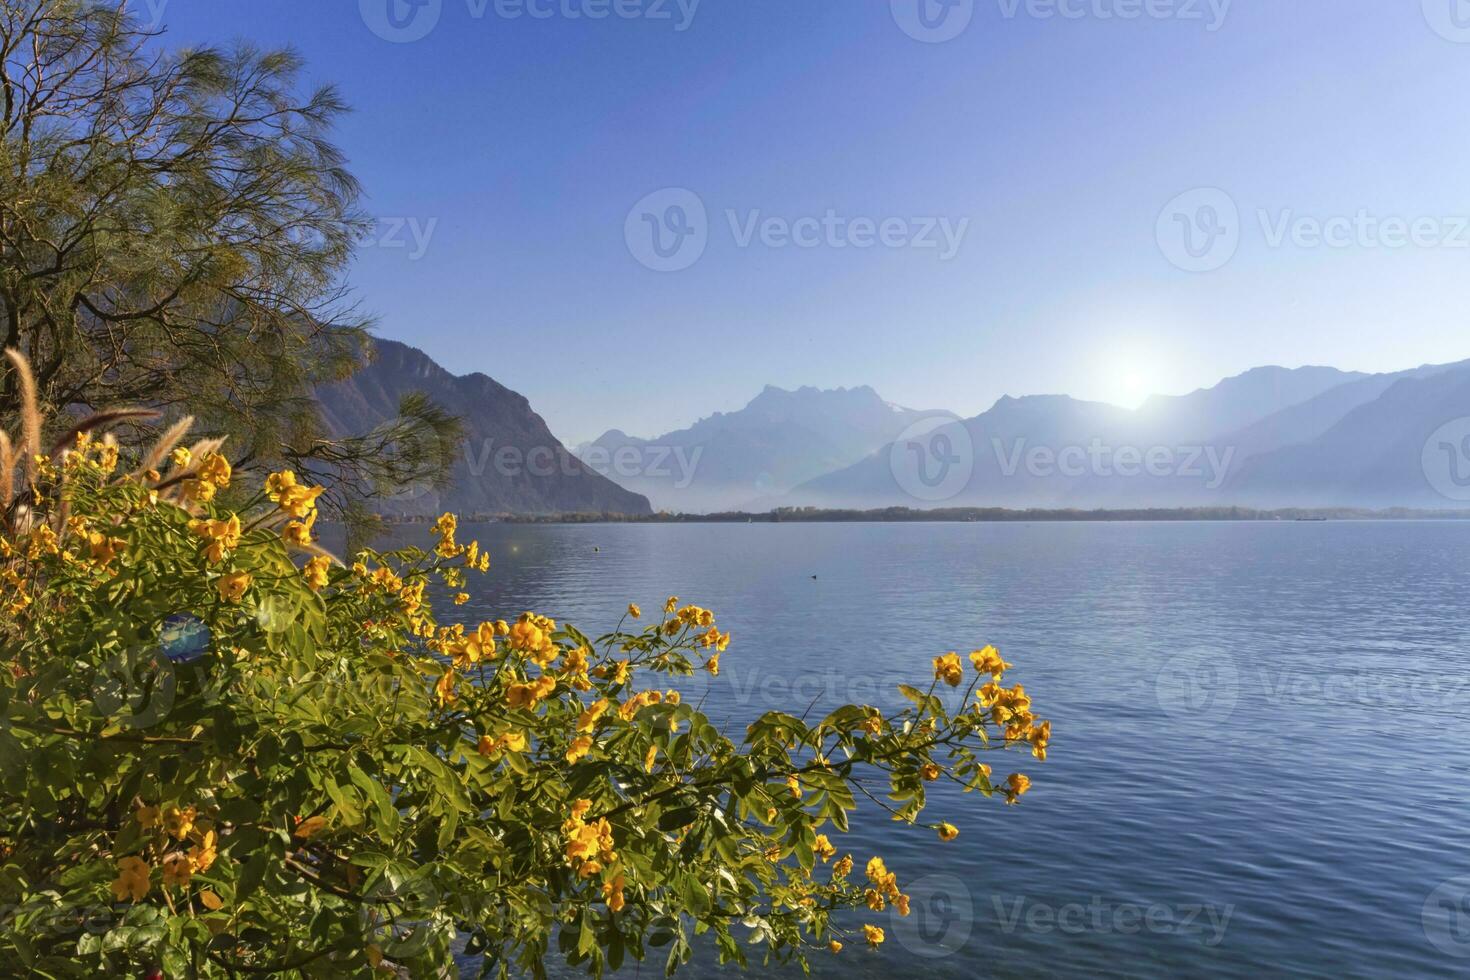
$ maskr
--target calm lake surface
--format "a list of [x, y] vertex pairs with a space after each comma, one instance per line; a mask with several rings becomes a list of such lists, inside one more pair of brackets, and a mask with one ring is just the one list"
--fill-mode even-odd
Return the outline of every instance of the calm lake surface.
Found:
[[[998, 776], [1014, 767], [1033, 775], [1034, 787], [1018, 808], [978, 797], [933, 793], [927, 816], [960, 826], [959, 840], [941, 846], [927, 829], [897, 827], [869, 804], [838, 847], [863, 861], [877, 849], [915, 900], [911, 918], [871, 915], [889, 934], [881, 953], [869, 954], [854, 940], [840, 957], [815, 956], [817, 976], [1241, 976], [1401, 977], [1470, 975], [1470, 523], [953, 524], [472, 526], [461, 533], [488, 545], [495, 563], [465, 615], [509, 617], [532, 608], [597, 635], [633, 600], [654, 611], [669, 594], [713, 608], [735, 636], [719, 678], [693, 682], [712, 716], [740, 725], [765, 710], [850, 701], [895, 702], [895, 683], [928, 679], [935, 654], [996, 643], [1055, 730], [1049, 761], [1040, 765], [1022, 752], [996, 756]], [[662, 976], [662, 956], [641, 974]]]

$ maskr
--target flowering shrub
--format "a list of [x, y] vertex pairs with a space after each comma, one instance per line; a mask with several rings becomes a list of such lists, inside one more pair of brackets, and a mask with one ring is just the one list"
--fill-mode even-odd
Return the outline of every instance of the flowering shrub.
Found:
[[[1014, 803], [1030, 786], [1022, 774], [994, 782], [981, 755], [1016, 745], [1044, 758], [1048, 736], [1020, 686], [1000, 686], [1007, 665], [993, 649], [936, 658], [928, 690], [906, 687], [903, 711], [847, 705], [816, 721], [770, 711], [735, 741], [679, 696], [666, 679], [718, 668], [730, 639], [709, 611], [673, 598], [653, 617], [632, 606], [614, 630], [596, 638], [540, 615], [462, 625], [439, 622], [427, 594], [443, 585], [461, 603], [468, 576], [486, 572], [489, 557], [446, 516], [434, 525], [431, 551], [365, 552], [343, 565], [312, 541], [318, 490], [278, 472], [253, 496], [237, 485], [217, 442], [176, 448], [183, 426], [130, 469], [91, 419], [44, 455], [32, 412], [14, 450], [0, 433], [0, 906], [0, 960], [36, 976], [246, 976], [444, 975], [453, 971], [451, 945], [484, 955], [486, 974], [518, 968], [540, 976], [551, 954], [594, 973], [657, 954], [671, 971], [690, 960], [695, 942], [712, 942], [722, 960], [744, 963], [749, 949], [782, 959], [839, 953], [847, 940], [879, 946], [884, 930], [871, 921], [849, 933], [837, 911], [908, 909], [901, 881], [879, 856], [850, 854], [840, 844], [859, 795], [944, 842], [960, 833], [954, 823], [922, 820], [926, 785], [941, 779]], [[964, 708], [952, 714], [935, 694], [941, 684], [964, 690]], [[878, 775], [889, 783], [886, 795], [866, 789]]]

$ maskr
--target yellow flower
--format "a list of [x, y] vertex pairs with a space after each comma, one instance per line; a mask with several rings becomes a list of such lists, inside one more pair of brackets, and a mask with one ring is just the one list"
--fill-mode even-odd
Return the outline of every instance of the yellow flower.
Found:
[[310, 559], [304, 566], [303, 573], [309, 586], [315, 593], [328, 586], [331, 560], [323, 555]]
[[118, 876], [111, 886], [116, 901], [140, 901], [148, 892], [150, 885], [150, 866], [136, 855], [117, 859]]
[[645, 772], [650, 773], [653, 771], [656, 761], [658, 750], [656, 745], [651, 745], [645, 754], [644, 763]]
[[453, 703], [457, 700], [454, 690], [456, 676], [452, 670], [443, 674], [435, 685], [435, 695], [439, 706], [446, 706]]
[[920, 768], [920, 776], [925, 781], [934, 781], [938, 779], [942, 771], [939, 766], [933, 763], [928, 763]]
[[826, 834], [818, 834], [815, 838], [812, 848], [814, 855], [821, 859], [825, 863], [835, 855], [837, 849], [831, 843]]
[[853, 865], [853, 860], [850, 854], [838, 860], [833, 866], [832, 875], [834, 879], [838, 879], [846, 877], [851, 872]]
[[158, 806], [145, 806], [137, 807], [134, 817], [137, 822], [143, 829], [150, 829], [157, 828], [162, 825], [161, 814]]
[[570, 763], [575, 763], [587, 755], [593, 744], [593, 739], [589, 736], [583, 735], [575, 738], [571, 743], [565, 755], [566, 761]]
[[316, 815], [302, 820], [298, 820], [292, 835], [300, 839], [307, 840], [323, 830], [327, 824], [326, 818], [320, 815]]
[[221, 489], [229, 487], [232, 475], [232, 469], [227, 459], [216, 453], [211, 453], [206, 455], [199, 468], [198, 477], [200, 481], [209, 483]]
[[226, 520], [210, 520], [196, 519], [189, 522], [189, 529], [196, 535], [205, 539], [205, 556], [212, 565], [223, 561], [229, 551], [237, 547], [241, 539], [242, 529], [238, 515], [233, 514]]
[[907, 917], [910, 913], [910, 897], [906, 894], [899, 894], [894, 899], [894, 904], [901, 917]]
[[282, 537], [288, 543], [302, 547], [310, 544], [312, 540], [311, 534], [312, 528], [317, 517], [317, 513], [314, 509], [301, 521], [292, 521], [287, 524], [282, 531]]
[[610, 703], [605, 699], [600, 699], [581, 712], [578, 717], [577, 728], [578, 733], [586, 733], [594, 730], [600, 717], [608, 710]]
[[943, 681], [951, 686], [958, 686], [963, 680], [963, 668], [957, 653], [951, 652], [934, 659], [935, 679]]
[[1025, 774], [1014, 773], [1007, 777], [1006, 802], [1013, 805], [1023, 795], [1030, 789], [1030, 780]]
[[831, 953], [836, 954], [840, 953], [843, 948], [843, 944], [839, 941], [834, 939], [829, 942], [828, 947]]
[[215, 861], [217, 856], [217, 839], [214, 830], [209, 830], [198, 837], [197, 842], [189, 851], [188, 856], [192, 872], [199, 873], [208, 871]]
[[968, 658], [978, 673], [990, 673], [993, 679], [998, 681], [1002, 676], [1005, 670], [1009, 669], [1012, 665], [1004, 661], [995, 646], [986, 646], [983, 650], [972, 652]]
[[88, 540], [89, 548], [92, 559], [101, 565], [107, 565], [127, 543], [123, 539], [107, 536], [99, 532], [93, 531], [88, 534]]
[[674, 613], [678, 605], [679, 600], [677, 596], [670, 596], [666, 601], [664, 608], [665, 615], [670, 615]]
[[190, 451], [187, 447], [180, 446], [171, 451], [170, 457], [171, 461], [176, 468], [183, 469], [188, 467], [193, 459]]
[[167, 886], [183, 887], [187, 885], [193, 873], [189, 860], [183, 852], [174, 852], [165, 856], [162, 863], [163, 877], [163, 883]]
[[222, 600], [232, 604], [240, 602], [253, 581], [250, 572], [238, 571], [222, 576], [217, 583], [217, 590]]
[[521, 732], [507, 732], [500, 737], [499, 741], [502, 748], [508, 751], [519, 753], [525, 751], [528, 743], [525, 734]]
[[954, 825], [947, 823], [941, 823], [938, 827], [938, 835], [941, 840], [947, 842], [951, 841], [958, 837], [959, 833], [958, 829]]
[[641, 608], [636, 604], [630, 603], [627, 608], [627, 612], [630, 617], [637, 619], [641, 617]]
[[323, 491], [322, 487], [309, 488], [299, 484], [293, 471], [283, 471], [269, 475], [266, 484], [266, 494], [284, 512], [295, 519], [303, 519], [315, 510], [317, 499]]
[[884, 722], [881, 716], [874, 714], [866, 716], [863, 722], [863, 729], [868, 735], [876, 737], [882, 733]]
[[197, 816], [196, 808], [192, 806], [182, 809], [176, 806], [170, 806], [163, 811], [163, 824], [167, 832], [176, 839], [183, 840], [187, 838], [192, 830]]
[[611, 912], [619, 912], [624, 908], [625, 902], [623, 891], [625, 884], [624, 875], [617, 875], [612, 881], [605, 883], [602, 888], [604, 898]]
[[885, 938], [884, 932], [882, 928], [868, 924], [863, 924], [863, 930], [865, 939], [871, 947], [876, 948], [884, 942]]
[[799, 799], [802, 795], [802, 788], [798, 777], [794, 774], [787, 776], [786, 783], [788, 788], [792, 796]]

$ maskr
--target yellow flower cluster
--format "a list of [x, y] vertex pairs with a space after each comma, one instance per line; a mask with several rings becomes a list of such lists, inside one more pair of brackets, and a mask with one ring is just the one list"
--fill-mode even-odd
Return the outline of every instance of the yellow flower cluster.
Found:
[[458, 528], [458, 520], [455, 514], [445, 513], [438, 518], [431, 527], [431, 531], [438, 539], [434, 553], [443, 558], [463, 557], [466, 568], [483, 572], [489, 569], [489, 554], [481, 552], [478, 542], [472, 541], [466, 545], [457, 545], [455, 538]]
[[958, 653], [951, 652], [934, 659], [934, 665], [935, 679], [944, 681], [950, 686], [958, 686], [963, 680], [964, 672]]
[[239, 544], [242, 536], [242, 527], [238, 515], [232, 513], [228, 519], [196, 519], [190, 521], [188, 527], [191, 532], [204, 540], [204, 551], [206, 559], [212, 564], [218, 564], [224, 561]]
[[1031, 711], [1031, 700], [1020, 683], [1009, 689], [1001, 687], [997, 681], [991, 681], [980, 687], [977, 696], [981, 707], [989, 710], [990, 717], [996, 724], [1005, 726], [1005, 738], [1011, 742], [1024, 742], [1030, 744], [1034, 756], [1041, 761], [1045, 760], [1051, 732], [1050, 722], [1038, 722]]
[[[188, 886], [193, 875], [208, 871], [218, 858], [217, 838], [210, 821], [200, 818], [195, 807], [165, 807], [142, 805], [134, 813], [135, 822], [145, 831], [162, 831], [166, 840], [191, 841], [191, 846], [186, 850], [172, 850], [165, 854], [160, 862], [163, 884], [170, 887]], [[150, 890], [151, 866], [141, 857], [135, 855], [117, 859], [118, 875], [110, 887], [118, 901], [139, 902]]]
[[534, 712], [540, 702], [550, 697], [557, 685], [556, 677], [546, 675], [533, 682], [510, 684], [506, 692], [506, 702], [512, 709], [523, 709]]
[[590, 823], [584, 820], [592, 805], [590, 800], [579, 799], [573, 803], [569, 818], [564, 823], [562, 829], [566, 839], [565, 856], [567, 863], [582, 877], [590, 877], [600, 872], [617, 859], [611, 825], [604, 817]]
[[[228, 489], [232, 475], [232, 469], [227, 459], [217, 453], [208, 453], [202, 459], [192, 479], [186, 480], [183, 485], [184, 495], [190, 500], [201, 503], [207, 503], [214, 499], [219, 489]], [[182, 468], [189, 466], [189, 456], [188, 449], [182, 450], [184, 462], [180, 464], [176, 455], [174, 462]]]
[[523, 614], [516, 623], [509, 628], [508, 640], [512, 649], [525, 653], [539, 666], [545, 669], [555, 660], [558, 651], [551, 635], [556, 631], [556, 623], [548, 618], [527, 612]]
[[478, 742], [478, 752], [483, 756], [492, 756], [504, 752], [520, 753], [525, 751], [528, 746], [528, 741], [524, 733], [517, 731], [508, 731], [493, 738], [488, 735], [482, 735]]
[[882, 858], [875, 855], [866, 865], [866, 875], [872, 887], [866, 889], [865, 896], [869, 908], [875, 911], [883, 911], [888, 901], [892, 901], [901, 914], [905, 916], [909, 914], [909, 896], [900, 892], [895, 874], [888, 871]]

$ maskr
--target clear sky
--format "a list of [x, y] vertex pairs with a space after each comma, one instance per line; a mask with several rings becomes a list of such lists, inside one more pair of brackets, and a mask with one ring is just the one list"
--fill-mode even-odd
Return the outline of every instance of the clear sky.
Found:
[[[1466, 313], [1470, 292], [1470, 18], [1457, 19], [1455, 0], [976, 0], [778, 0], [134, 0], [180, 44], [245, 39], [300, 48], [315, 79], [337, 81], [356, 110], [337, 135], [383, 224], [351, 274], [382, 335], [414, 343], [457, 374], [479, 369], [526, 395], [565, 441], [582, 441], [612, 426], [649, 436], [745, 403], [765, 385], [873, 386], [895, 403], [977, 415], [1002, 395], [1056, 392], [1133, 404], [1147, 391], [1181, 393], [1264, 363], [1385, 370], [1470, 357]], [[655, 227], [669, 259], [651, 247]]]

